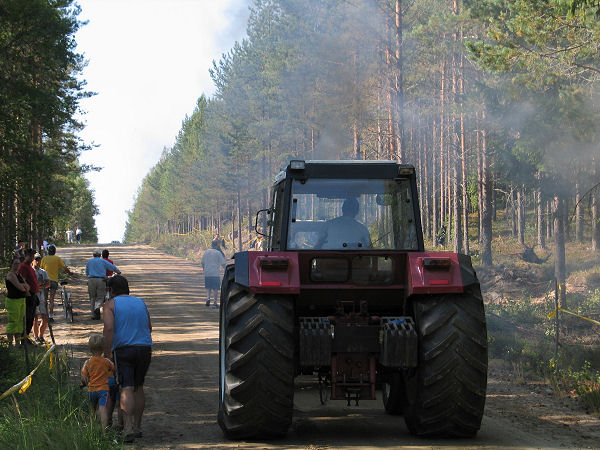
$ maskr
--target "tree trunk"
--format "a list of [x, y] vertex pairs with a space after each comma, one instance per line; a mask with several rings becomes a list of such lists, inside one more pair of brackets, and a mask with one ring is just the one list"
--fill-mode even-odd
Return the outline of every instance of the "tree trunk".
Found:
[[564, 200], [559, 196], [555, 196], [553, 204], [554, 214], [554, 225], [555, 247], [555, 277], [559, 286], [559, 303], [563, 308], [567, 308], [566, 295], [566, 288], [565, 284], [566, 278], [565, 249], [564, 220], [565, 216], [564, 211]]
[[542, 196], [541, 192], [538, 188], [535, 193], [536, 199], [537, 228], [537, 245], [542, 249], [546, 249], [545, 230], [545, 212], [543, 207]]
[[242, 239], [243, 230], [242, 227], [242, 214], [241, 201], [240, 192], [238, 189], [237, 196], [237, 214], [238, 226], [237, 224], [238, 232], [238, 251], [240, 252], [243, 250], [242, 245], [243, 244]]
[[481, 204], [481, 211], [480, 215], [482, 224], [481, 233], [481, 246], [482, 264], [485, 266], [492, 266], [492, 218], [493, 214], [492, 207], [492, 195], [493, 193], [489, 158], [487, 146], [487, 133], [485, 127], [485, 110], [482, 116], [483, 126], [481, 130], [481, 144], [482, 178], [480, 182], [482, 199]]
[[579, 183], [576, 183], [576, 205], [575, 216], [576, 222], [575, 226], [576, 238], [577, 242], [582, 243], [584, 242], [583, 215], [583, 209], [581, 205], [581, 187]]
[[517, 191], [517, 235], [519, 244], [524, 245], [525, 221], [525, 195], [523, 185]]
[[479, 114], [476, 110], [475, 114], [476, 124], [476, 139], [477, 161], [477, 184], [478, 206], [478, 217], [479, 221], [478, 232], [478, 241], [481, 245], [482, 227], [482, 219], [481, 215], [482, 207], [482, 177], [483, 179], [482, 170], [482, 158], [480, 130], [480, 125]]
[[400, 162], [404, 162], [404, 145], [403, 141], [404, 129], [404, 107], [403, 84], [403, 13], [401, 0], [395, 0], [395, 61], [394, 80], [395, 86], [394, 90], [395, 98], [394, 106], [396, 127], [396, 160]]
[[546, 201], [546, 215], [547, 219], [546, 224], [546, 240], [549, 241], [552, 239], [552, 231], [553, 221], [549, 219], [552, 217], [552, 210], [551, 203], [548, 199], [548, 201]]
[[432, 200], [431, 204], [432, 212], [431, 231], [434, 242], [434, 246], [437, 246], [438, 224], [439, 211], [438, 206], [438, 192], [436, 180], [438, 179], [437, 169], [436, 152], [435, 150], [436, 146], [436, 139], [437, 135], [436, 128], [436, 122], [434, 119], [432, 130], [431, 163], [432, 163], [431, 192]]
[[439, 143], [439, 172], [440, 194], [440, 228], [446, 224], [446, 186], [445, 182], [446, 173], [444, 165], [446, 143], [445, 142], [445, 83], [445, 62], [442, 62], [441, 67], [441, 77], [440, 100], [440, 125], [439, 134], [440, 138]]
[[423, 136], [423, 143], [424, 145], [422, 154], [423, 166], [423, 172], [421, 177], [423, 186], [422, 192], [423, 196], [421, 199], [424, 204], [424, 217], [421, 217], [425, 224], [425, 236], [430, 240], [432, 236], [431, 231], [431, 217], [430, 210], [431, 212], [430, 201], [431, 197], [430, 188], [430, 158], [431, 148], [428, 144], [428, 135], [427, 128], [425, 128]]
[[361, 143], [360, 134], [359, 132], [357, 120], [355, 118], [353, 125], [353, 152], [354, 158], [355, 160], [359, 160], [363, 159], [363, 157], [361, 149]]
[[600, 251], [600, 201], [598, 192], [592, 192], [592, 205], [591, 209], [592, 221], [592, 250], [597, 252]]

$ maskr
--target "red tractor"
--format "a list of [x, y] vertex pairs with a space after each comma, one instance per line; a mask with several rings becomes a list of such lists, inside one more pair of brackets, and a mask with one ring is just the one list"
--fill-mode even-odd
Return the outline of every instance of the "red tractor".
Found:
[[487, 388], [487, 337], [484, 307], [479, 284], [469, 256], [460, 254], [424, 252], [414, 167], [389, 161], [292, 161], [276, 178], [272, 188], [270, 209], [265, 210], [266, 250], [235, 253], [235, 263], [226, 267], [221, 293], [219, 361], [220, 365], [218, 422], [228, 439], [258, 439], [283, 437], [292, 423], [294, 378], [300, 374], [318, 376], [321, 396], [358, 404], [359, 399], [374, 399], [379, 385], [384, 408], [391, 414], [402, 414], [411, 434], [423, 436], [474, 436], [480, 428]]

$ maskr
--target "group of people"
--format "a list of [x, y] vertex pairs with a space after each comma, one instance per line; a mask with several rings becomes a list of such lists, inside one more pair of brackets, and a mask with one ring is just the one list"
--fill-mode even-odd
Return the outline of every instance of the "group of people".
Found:
[[[99, 411], [101, 422], [104, 427], [110, 426], [113, 409], [119, 402], [119, 426], [123, 426], [123, 437], [126, 442], [131, 442], [142, 436], [141, 424], [145, 403], [143, 384], [151, 360], [152, 328], [149, 312], [143, 299], [130, 295], [128, 282], [109, 258], [109, 250], [94, 249], [92, 258], [85, 264], [92, 312], [95, 318], [101, 318], [99, 309], [103, 302], [103, 335], [94, 334], [90, 337], [89, 345], [92, 356], [84, 365], [82, 371], [82, 382], [87, 385], [90, 404]], [[31, 331], [38, 343], [45, 343], [44, 336], [49, 321], [53, 321], [54, 298], [58, 285], [60, 269], [72, 273], [61, 258], [56, 254], [56, 247], [50, 243], [47, 255], [43, 257], [32, 249], [24, 249], [15, 253], [5, 280], [7, 291], [6, 305], [7, 317], [6, 333], [10, 344], [27, 345]], [[110, 298], [104, 301], [107, 290]]]
[[[49, 323], [53, 321], [54, 300], [58, 284], [59, 270], [63, 269], [68, 273], [72, 273], [57, 254], [55, 245], [48, 245], [48, 255], [43, 257], [30, 248], [15, 252], [11, 265], [5, 280], [7, 291], [6, 301], [7, 319], [6, 333], [10, 344], [25, 344], [33, 339], [41, 344], [45, 343], [44, 335]], [[33, 338], [29, 335], [33, 332]]]
[[82, 230], [79, 224], [76, 228], [75, 233], [74, 231], [70, 229], [65, 232], [65, 238], [67, 243], [73, 243], [73, 236], [75, 236], [75, 241], [77, 244], [81, 244]]
[[144, 381], [151, 359], [152, 337], [151, 339], [152, 326], [149, 312], [145, 303], [141, 298], [130, 295], [128, 280], [119, 274], [108, 279], [107, 284], [110, 295], [103, 308], [103, 335], [93, 334], [89, 340], [89, 346], [92, 356], [84, 365], [81, 372], [83, 384], [88, 385], [88, 395], [91, 406], [98, 409], [101, 422], [104, 428], [111, 426], [113, 411], [117, 402], [119, 403], [119, 421], [118, 428], [122, 427], [124, 441], [129, 443], [142, 436], [141, 426], [143, 413], [145, 406]]
[[[130, 295], [129, 283], [109, 257], [109, 250], [94, 249], [92, 258], [87, 261], [85, 271], [88, 281], [88, 291], [93, 320], [103, 319], [103, 334], [91, 334], [89, 341], [91, 357], [84, 364], [81, 373], [82, 383], [87, 385], [89, 401], [93, 408], [98, 410], [101, 422], [105, 428], [112, 425], [112, 417], [115, 404], [119, 403], [119, 422], [118, 427], [122, 427], [125, 442], [131, 442], [142, 436], [141, 425], [145, 404], [144, 383], [152, 353], [151, 320], [147, 306], [141, 298]], [[49, 321], [53, 321], [54, 298], [58, 287], [60, 269], [71, 275], [71, 270], [56, 253], [56, 245], [48, 244], [46, 257], [36, 253], [31, 249], [22, 249], [22, 256], [16, 252], [6, 279], [7, 294], [6, 307], [8, 319], [7, 330], [9, 341], [18, 344], [33, 331], [34, 337], [40, 343], [44, 342], [44, 335]], [[218, 307], [218, 295], [221, 277], [220, 272], [226, 261], [222, 248], [225, 243], [217, 234], [202, 259], [208, 298], [205, 305]], [[108, 300], [104, 297], [108, 290]]]

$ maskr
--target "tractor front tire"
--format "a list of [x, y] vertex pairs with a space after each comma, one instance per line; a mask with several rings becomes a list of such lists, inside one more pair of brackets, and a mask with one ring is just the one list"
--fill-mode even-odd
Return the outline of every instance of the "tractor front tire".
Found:
[[234, 281], [234, 270], [232, 266], [227, 268], [222, 285], [220, 321], [219, 363], [220, 369], [218, 422], [225, 436], [230, 439], [270, 439], [283, 437], [291, 426], [293, 409], [294, 375], [294, 309], [293, 300], [290, 296], [254, 294]]
[[412, 434], [427, 437], [472, 437], [479, 431], [484, 410], [487, 384], [487, 336], [484, 307], [479, 284], [474, 284], [465, 288], [464, 294], [443, 294], [417, 297], [413, 299], [413, 311], [419, 339], [418, 367], [414, 370], [405, 373], [407, 400], [404, 416], [409, 430]]

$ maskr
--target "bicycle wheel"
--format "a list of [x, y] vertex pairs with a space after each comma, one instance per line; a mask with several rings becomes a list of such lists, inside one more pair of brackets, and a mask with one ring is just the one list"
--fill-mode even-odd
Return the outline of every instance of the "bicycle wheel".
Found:
[[[60, 306], [62, 307], [64, 304], [64, 298], [65, 292], [64, 286], [62, 286], [60, 292]], [[58, 300], [57, 298], [56, 300]]]
[[68, 312], [70, 304], [70, 297], [69, 293], [65, 292], [65, 296], [63, 302], [63, 310], [65, 318], [66, 319], [68, 320]]

